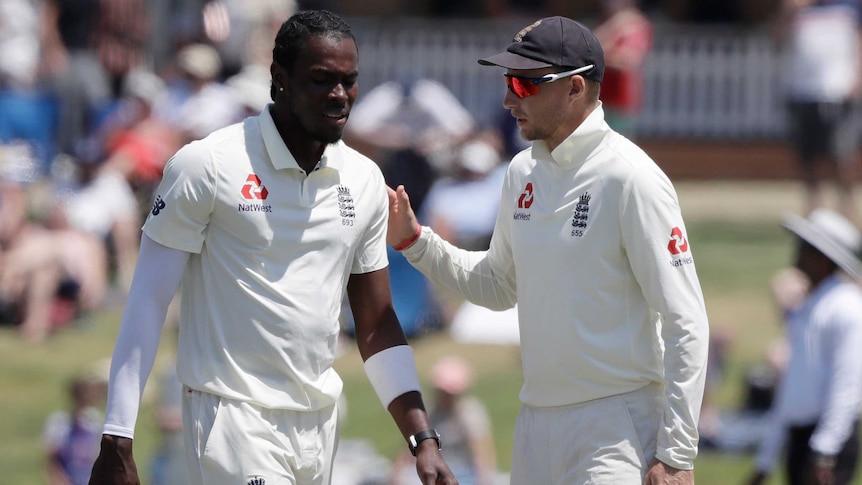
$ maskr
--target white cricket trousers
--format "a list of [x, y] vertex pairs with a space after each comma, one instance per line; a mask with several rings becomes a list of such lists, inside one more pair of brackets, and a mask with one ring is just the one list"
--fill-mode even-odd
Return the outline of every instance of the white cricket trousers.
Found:
[[251, 404], [197, 391], [184, 386], [183, 399], [183, 421], [187, 459], [192, 485], [330, 485], [333, 462], [337, 445], [337, 406], [333, 405], [319, 411], [309, 412], [262, 408]]
[[523, 405], [516, 421], [510, 485], [641, 485], [648, 467], [655, 455], [657, 435], [664, 402], [663, 388], [658, 384], [651, 384], [635, 391], [574, 405], [542, 408]]

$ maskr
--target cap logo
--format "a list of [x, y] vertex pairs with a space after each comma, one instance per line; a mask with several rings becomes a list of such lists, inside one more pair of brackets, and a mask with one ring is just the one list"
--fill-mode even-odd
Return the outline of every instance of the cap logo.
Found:
[[532, 30], [541, 24], [542, 20], [539, 20], [524, 28], [515, 35], [512, 42], [522, 42], [524, 36]]

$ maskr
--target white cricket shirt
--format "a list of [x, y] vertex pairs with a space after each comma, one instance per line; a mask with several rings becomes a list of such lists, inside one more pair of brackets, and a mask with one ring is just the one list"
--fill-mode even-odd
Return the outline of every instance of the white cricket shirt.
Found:
[[658, 457], [667, 464], [691, 469], [697, 447], [697, 424], [703, 392], [708, 340], [707, 314], [674, 188], [656, 164], [640, 148], [607, 127], [600, 106], [553, 152], [540, 140], [513, 158], [508, 169], [491, 246], [487, 253], [457, 250], [424, 227], [421, 239], [403, 254], [435, 283], [458, 289], [469, 301], [495, 309], [505, 309], [518, 302], [524, 381], [520, 396], [525, 404], [540, 407], [570, 405], [636, 390], [652, 382], [665, 383], [668, 402], [658, 440]]
[[218, 131], [181, 149], [167, 164], [154, 206], [142, 230], [153, 240], [165, 246], [192, 253], [182, 281], [182, 304], [177, 360], [178, 377], [182, 383], [194, 389], [271, 408], [314, 411], [335, 403], [343, 383], [331, 366], [335, 358], [341, 306], [349, 274], [375, 271], [387, 266], [385, 238], [389, 208], [384, 179], [377, 165], [339, 141], [327, 147], [316, 169], [307, 175], [298, 165], [280, 137], [267, 107], [257, 116]]

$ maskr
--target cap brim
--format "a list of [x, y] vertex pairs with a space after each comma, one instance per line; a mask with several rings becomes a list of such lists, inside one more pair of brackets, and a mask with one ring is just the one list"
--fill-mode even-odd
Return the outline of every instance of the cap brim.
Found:
[[862, 279], [862, 262], [850, 251], [826, 237], [807, 219], [795, 214], [789, 214], [784, 217], [782, 226], [817, 249], [852, 277], [858, 279]]
[[485, 58], [477, 60], [479, 64], [487, 66], [498, 66], [510, 69], [536, 69], [540, 68], [551, 67], [552, 64], [532, 59], [504, 51], [504, 52]]

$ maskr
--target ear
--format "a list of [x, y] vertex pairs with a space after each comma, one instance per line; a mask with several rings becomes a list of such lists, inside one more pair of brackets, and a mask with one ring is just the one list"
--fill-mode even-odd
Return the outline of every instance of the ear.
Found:
[[579, 75], [574, 75], [570, 77], [570, 96], [575, 96], [573, 97], [578, 98], [586, 96], [587, 91], [587, 83], [584, 77]]
[[287, 75], [284, 69], [279, 65], [274, 62], [271, 65], [270, 70], [272, 81], [272, 86], [276, 92], [280, 92], [287, 88]]

